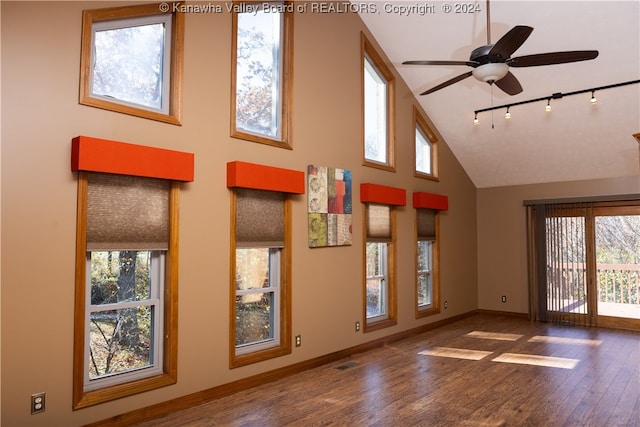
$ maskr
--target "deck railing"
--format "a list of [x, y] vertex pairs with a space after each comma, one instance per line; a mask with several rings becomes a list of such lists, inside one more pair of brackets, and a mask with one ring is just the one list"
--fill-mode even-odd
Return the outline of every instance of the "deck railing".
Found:
[[[629, 304], [640, 304], [640, 265], [628, 264], [598, 264], [597, 274], [598, 294], [598, 302]], [[585, 301], [586, 268], [584, 264], [575, 264], [558, 268], [548, 266], [547, 275], [548, 280], [552, 284], [551, 288], [560, 295], [562, 299], [576, 301]]]
[[640, 265], [620, 264], [598, 264], [597, 276], [598, 278], [598, 293], [600, 302], [605, 302], [629, 304], [640, 304]]

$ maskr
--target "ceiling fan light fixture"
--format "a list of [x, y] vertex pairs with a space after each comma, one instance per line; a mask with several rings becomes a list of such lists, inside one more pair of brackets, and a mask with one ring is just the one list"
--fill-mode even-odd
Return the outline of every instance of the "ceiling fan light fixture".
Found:
[[474, 68], [472, 74], [477, 80], [485, 82], [492, 83], [501, 79], [509, 72], [509, 65], [502, 63], [487, 63]]

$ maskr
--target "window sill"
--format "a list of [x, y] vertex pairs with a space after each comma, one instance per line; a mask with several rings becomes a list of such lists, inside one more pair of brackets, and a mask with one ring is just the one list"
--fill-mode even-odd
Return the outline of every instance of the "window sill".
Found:
[[383, 329], [397, 325], [397, 321], [394, 319], [383, 319], [385, 320], [373, 321], [369, 321], [365, 322], [365, 325], [362, 332], [366, 333], [371, 332]]

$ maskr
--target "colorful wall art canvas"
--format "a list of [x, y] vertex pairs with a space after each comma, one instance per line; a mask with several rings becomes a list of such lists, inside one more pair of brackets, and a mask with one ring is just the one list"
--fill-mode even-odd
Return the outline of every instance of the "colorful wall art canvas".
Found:
[[351, 171], [337, 168], [313, 165], [308, 165], [308, 233], [309, 247], [343, 246], [352, 244], [352, 178]]

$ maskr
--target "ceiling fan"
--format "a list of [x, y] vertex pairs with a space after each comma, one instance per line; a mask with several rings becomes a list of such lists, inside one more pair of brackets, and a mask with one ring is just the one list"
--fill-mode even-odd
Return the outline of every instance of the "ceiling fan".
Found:
[[442, 60], [424, 60], [404, 61], [403, 65], [443, 65], [447, 66], [464, 65], [474, 68], [473, 70], [450, 79], [420, 94], [426, 95], [446, 87], [473, 75], [477, 80], [493, 84], [509, 95], [514, 95], [523, 91], [522, 86], [514, 75], [509, 71], [509, 67], [526, 67], [559, 64], [595, 59], [599, 52], [595, 50], [553, 52], [521, 56], [512, 58], [511, 56], [526, 40], [533, 31], [532, 27], [521, 25], [515, 26], [498, 40], [495, 44], [491, 44], [490, 29], [490, 17], [489, 0], [486, 0], [487, 12], [487, 45], [476, 48], [471, 53], [468, 61]]

